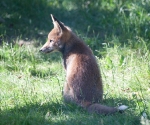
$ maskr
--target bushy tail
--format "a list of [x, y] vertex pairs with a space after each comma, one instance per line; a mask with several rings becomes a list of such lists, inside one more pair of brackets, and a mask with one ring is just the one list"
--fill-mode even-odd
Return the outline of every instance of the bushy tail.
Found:
[[106, 114], [104, 115], [108, 114], [112, 114], [116, 112], [121, 112], [127, 109], [128, 107], [124, 105], [122, 105], [118, 107], [110, 107], [95, 103], [96, 104], [93, 104], [87, 107], [88, 112], [91, 113], [102, 114]]

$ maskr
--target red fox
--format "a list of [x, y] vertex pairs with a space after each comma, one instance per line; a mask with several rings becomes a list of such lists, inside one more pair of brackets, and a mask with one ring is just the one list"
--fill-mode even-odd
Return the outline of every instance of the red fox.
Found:
[[63, 94], [64, 101], [67, 102], [74, 103], [86, 109], [89, 113], [106, 114], [111, 114], [119, 111], [123, 111], [128, 107], [124, 105], [117, 107], [110, 107], [99, 104], [99, 103], [102, 99], [103, 93], [103, 86], [100, 71], [94, 55], [93, 54], [90, 48], [80, 39], [75, 35], [69, 27], [64, 25], [63, 23], [58, 20], [51, 14], [52, 22], [53, 20], [54, 27], [50, 32], [48, 35], [48, 40], [43, 46], [40, 50], [41, 52], [48, 53], [55, 51], [58, 51], [62, 53], [64, 67], [66, 71], [66, 81], [64, 85]]

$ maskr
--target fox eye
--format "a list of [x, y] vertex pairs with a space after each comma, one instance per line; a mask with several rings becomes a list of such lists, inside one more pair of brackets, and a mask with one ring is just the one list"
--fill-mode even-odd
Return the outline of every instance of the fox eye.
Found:
[[53, 42], [53, 40], [50, 40], [50, 42]]

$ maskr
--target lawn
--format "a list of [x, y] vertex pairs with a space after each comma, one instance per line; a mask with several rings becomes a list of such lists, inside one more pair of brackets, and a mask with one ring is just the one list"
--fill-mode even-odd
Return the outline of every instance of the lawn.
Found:
[[[126, 2], [122, 0], [119, 2], [115, 0], [94, 0], [93, 2], [82, 0], [69, 1], [67, 0], [62, 1], [36, 0], [31, 1], [29, 0], [24, 1], [16, 0], [2, 0], [0, 3], [1, 12], [0, 10], [0, 74], [0, 125], [150, 125], [150, 43], [149, 38], [150, 34], [150, 18], [149, 14], [150, 10], [150, 2], [148, 1], [127, 0]], [[46, 40], [47, 35], [53, 26], [49, 14], [52, 13], [66, 24], [72, 28], [74, 32], [90, 46], [97, 59], [97, 63], [99, 64], [102, 76], [104, 88], [104, 99], [102, 104], [110, 106], [118, 106], [122, 104], [127, 105], [128, 109], [122, 114], [118, 113], [106, 116], [102, 115], [90, 114], [83, 109], [74, 105], [64, 103], [62, 97], [62, 91], [65, 80], [65, 71], [62, 65], [62, 59], [61, 54], [57, 52], [49, 54], [44, 54], [39, 52], [40, 48]], [[17, 44], [21, 41], [25, 41], [25, 44], [21, 46]]]

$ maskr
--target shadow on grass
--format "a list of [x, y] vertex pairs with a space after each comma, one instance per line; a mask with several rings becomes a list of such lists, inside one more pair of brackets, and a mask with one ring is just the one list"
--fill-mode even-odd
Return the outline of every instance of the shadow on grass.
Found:
[[[50, 16], [51, 13], [55, 15], [56, 17], [67, 25], [74, 29], [72, 31], [76, 31], [84, 36], [91, 37], [96, 37], [99, 33], [98, 42], [94, 43], [95, 45], [93, 49], [98, 49], [95, 47], [100, 47], [101, 43], [104, 41], [106, 36], [110, 36], [115, 35], [120, 37], [120, 42], [125, 42], [129, 39], [133, 39], [136, 35], [142, 37], [149, 38], [150, 34], [149, 23], [147, 22], [147, 18], [145, 18], [145, 22], [139, 23], [137, 28], [134, 23], [130, 23], [130, 18], [129, 20], [130, 14], [130, 10], [132, 6], [127, 6], [130, 1], [126, 2], [122, 0], [120, 3], [114, 3], [106, 1], [106, 2], [99, 0], [95, 0], [91, 2], [90, 1], [80, 0], [69, 1], [67, 0], [61, 1], [50, 0], [52, 1], [40, 0], [31, 0], [33, 1], [28, 0], [24, 1], [16, 0], [0, 0], [0, 6], [1, 9], [0, 14], [0, 42], [3, 38], [11, 42], [16, 39], [22, 39], [26, 41], [39, 40], [38, 45], [40, 43], [44, 43], [47, 38], [47, 35], [53, 26]], [[134, 1], [132, 5], [136, 4], [142, 8], [145, 12], [149, 12], [149, 4], [145, 4], [145, 5], [138, 1]], [[125, 10], [123, 14], [119, 14], [121, 8]], [[137, 19], [141, 17], [135, 12]], [[93, 44], [92, 40], [89, 44]]]
[[[121, 114], [119, 113], [113, 114], [115, 115], [110, 115], [106, 116], [93, 114], [92, 115], [87, 113], [86, 111], [81, 108], [80, 108], [75, 105], [65, 104], [62, 101], [61, 103], [57, 102], [52, 102], [41, 104], [38, 102], [36, 103], [26, 104], [25, 106], [21, 107], [16, 107], [10, 110], [5, 110], [0, 112], [0, 121], [1, 125], [11, 124], [12, 125], [21, 125], [19, 124], [26, 125], [44, 125], [51, 124], [49, 125], [57, 124], [55, 125], [70, 124], [74, 125], [79, 124], [85, 124], [94, 125], [99, 124], [106, 125], [110, 124], [115, 125], [113, 124], [121, 125], [125, 124], [130, 125], [140, 125], [140, 117], [136, 116], [134, 111], [128, 110]], [[130, 102], [128, 100], [124, 99], [118, 99], [122, 102], [126, 102], [127, 106]], [[105, 101], [112, 103], [117, 100], [108, 99]], [[130, 108], [134, 108], [134, 103], [133, 106], [129, 107]]]

